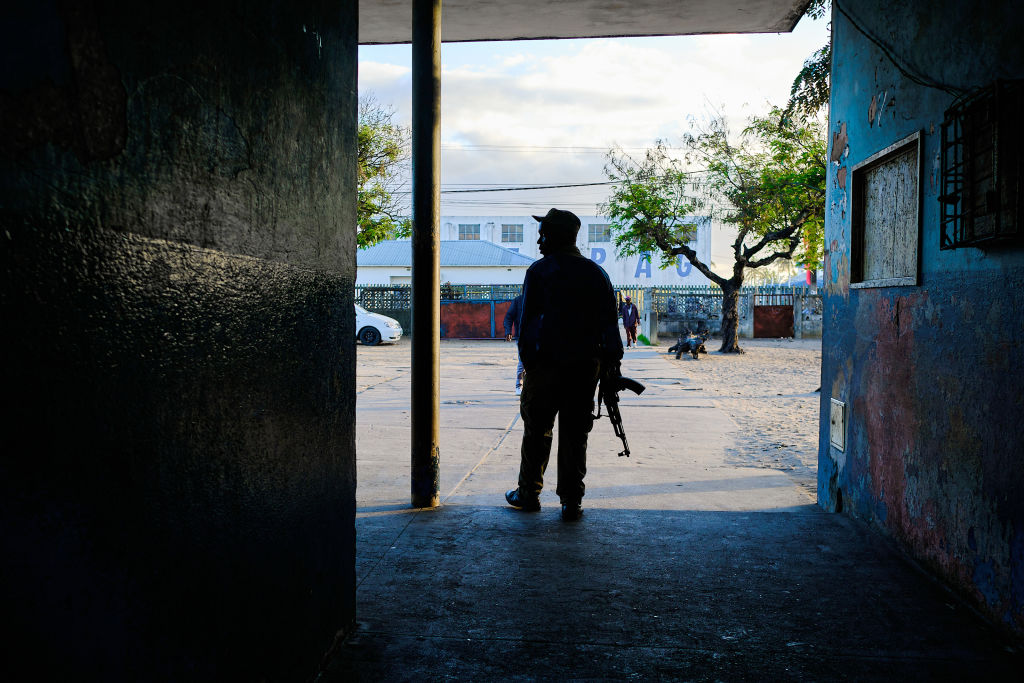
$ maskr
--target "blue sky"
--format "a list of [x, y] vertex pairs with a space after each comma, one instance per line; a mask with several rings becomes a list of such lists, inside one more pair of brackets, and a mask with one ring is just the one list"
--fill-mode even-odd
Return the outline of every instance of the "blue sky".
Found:
[[[674, 144], [695, 118], [705, 117], [712, 108], [724, 112], [738, 132], [748, 116], [765, 112], [770, 103], [785, 104], [791, 84], [803, 61], [827, 41], [827, 20], [811, 21], [805, 17], [791, 34], [725, 35], [515, 42], [447, 43], [442, 46], [442, 190], [474, 187], [603, 182], [604, 152], [613, 144], [640, 151], [660, 137]], [[605, 198], [606, 187], [472, 194], [442, 194], [443, 215], [519, 215], [544, 212], [552, 206], [571, 209], [581, 215], [596, 214], [596, 205]], [[411, 80], [409, 45], [359, 47], [359, 91], [394, 109], [399, 122], [409, 123]], [[725, 235], [714, 240], [712, 260], [728, 257], [720, 250], [730, 239]]]

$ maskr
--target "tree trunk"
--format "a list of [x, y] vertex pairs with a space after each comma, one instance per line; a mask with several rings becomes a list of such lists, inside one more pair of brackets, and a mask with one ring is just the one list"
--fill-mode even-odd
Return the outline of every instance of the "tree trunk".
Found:
[[721, 286], [723, 295], [722, 304], [722, 321], [721, 325], [722, 345], [719, 352], [726, 353], [744, 353], [738, 343], [738, 329], [739, 323], [738, 304], [740, 287], [731, 282], [727, 282]]

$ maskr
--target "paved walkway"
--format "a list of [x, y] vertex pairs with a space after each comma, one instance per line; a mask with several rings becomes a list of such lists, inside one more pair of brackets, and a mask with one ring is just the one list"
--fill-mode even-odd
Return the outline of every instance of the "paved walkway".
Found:
[[606, 419], [598, 421], [591, 436], [584, 519], [563, 524], [553, 489], [558, 474], [553, 456], [540, 513], [520, 513], [505, 506], [502, 493], [515, 485], [522, 428], [512, 384], [514, 353], [503, 342], [443, 342], [442, 347], [441, 508], [422, 511], [409, 509], [409, 345], [360, 350], [358, 410], [357, 633], [345, 643], [324, 676], [324, 681], [523, 680], [861, 680], [924, 679], [1019, 680], [1023, 660], [970, 611], [899, 556], [881, 538], [843, 516], [826, 514], [784, 472], [726, 463], [735, 425], [710, 400], [679, 389], [681, 368], [650, 348], [627, 352], [623, 372], [649, 385], [643, 396], [623, 398], [622, 413], [634, 457], [616, 458], [620, 446]]

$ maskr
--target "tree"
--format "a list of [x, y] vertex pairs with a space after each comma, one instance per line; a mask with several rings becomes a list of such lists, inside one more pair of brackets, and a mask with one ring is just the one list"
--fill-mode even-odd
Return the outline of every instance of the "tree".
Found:
[[[793, 83], [789, 100], [786, 109], [787, 115], [808, 118], [816, 115], [829, 104], [830, 88], [831, 50], [831, 35], [825, 45], [813, 53], [804, 63]], [[831, 0], [812, 0], [805, 11], [804, 16], [819, 20], [830, 11]]]
[[394, 123], [394, 110], [383, 106], [371, 97], [362, 97], [359, 103], [359, 120], [357, 142], [358, 190], [357, 215], [357, 241], [359, 248], [366, 248], [383, 240], [407, 237], [411, 232], [411, 225], [404, 203], [396, 198], [397, 191], [406, 182], [409, 157], [410, 130]]
[[[821, 125], [813, 121], [796, 121], [775, 107], [768, 116], [752, 118], [739, 140], [732, 142], [724, 117], [716, 114], [704, 128], [683, 136], [684, 159], [673, 158], [661, 140], [638, 161], [616, 148], [610, 151], [604, 173], [613, 184], [610, 197], [600, 210], [609, 217], [618, 252], [623, 255], [660, 252], [663, 267], [670, 267], [680, 254], [722, 290], [722, 352], [743, 352], [738, 343], [738, 298], [746, 271], [795, 257], [798, 262], [816, 264], [821, 252], [820, 237], [823, 228], [826, 169], [826, 139]], [[685, 221], [692, 215], [709, 216], [736, 227], [731, 277], [724, 277], [711, 270], [688, 244], [696, 229]]]

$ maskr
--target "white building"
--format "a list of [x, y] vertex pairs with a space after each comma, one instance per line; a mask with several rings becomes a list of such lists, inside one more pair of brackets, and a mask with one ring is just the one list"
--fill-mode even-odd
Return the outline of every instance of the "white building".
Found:
[[[521, 284], [529, 264], [541, 257], [537, 243], [539, 223], [528, 216], [446, 216], [441, 218], [441, 282], [456, 284]], [[576, 241], [581, 253], [602, 266], [615, 286], [707, 285], [709, 280], [694, 268], [685, 257], [679, 255], [673, 267], [662, 269], [660, 255], [618, 257], [616, 253], [607, 218], [596, 216], [580, 216], [582, 226]], [[407, 284], [411, 282], [411, 241], [386, 241], [357, 254], [357, 284]], [[705, 217], [695, 217], [686, 221], [697, 226], [696, 237], [690, 244], [704, 263], [709, 264], [711, 256], [711, 220]]]
[[[602, 266], [615, 286], [708, 285], [708, 279], [694, 268], [685, 257], [678, 256], [675, 266], [662, 270], [660, 255], [619, 257], [616, 253], [607, 218], [598, 216], [579, 216], [582, 224], [577, 240], [577, 245], [582, 253]], [[446, 216], [441, 218], [441, 239], [455, 241], [488, 241], [535, 259], [541, 258], [537, 243], [539, 223], [530, 216]], [[706, 217], [694, 217], [685, 221], [697, 226], [697, 235], [690, 245], [704, 263], [709, 264], [711, 256], [711, 220]]]

